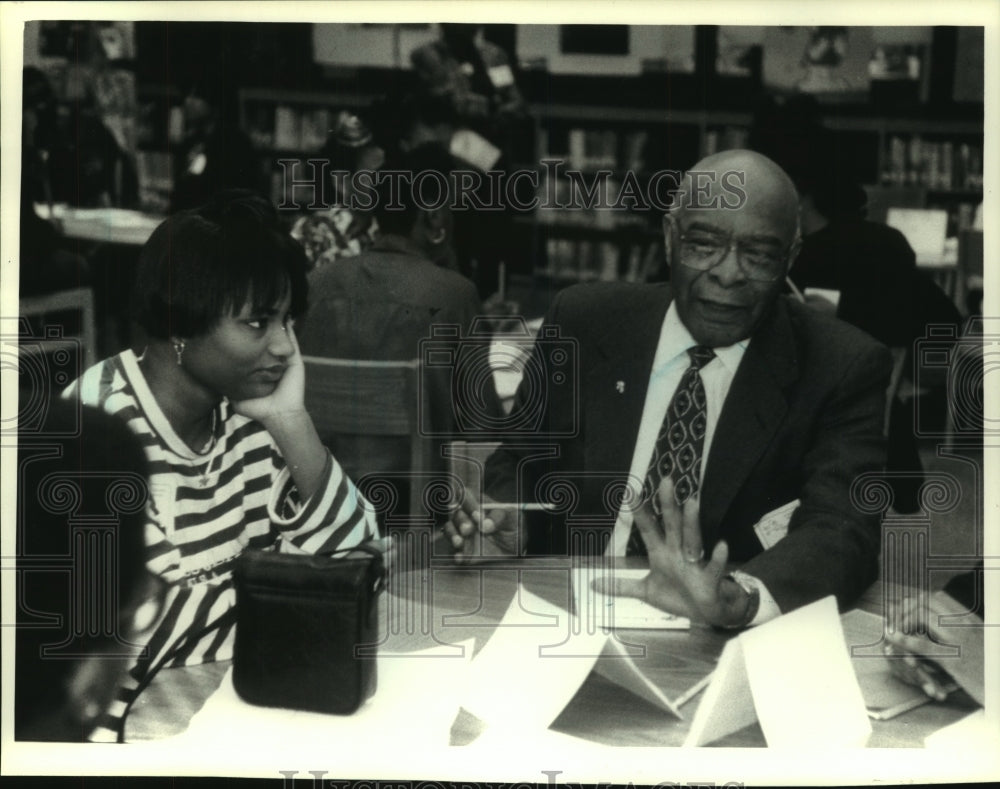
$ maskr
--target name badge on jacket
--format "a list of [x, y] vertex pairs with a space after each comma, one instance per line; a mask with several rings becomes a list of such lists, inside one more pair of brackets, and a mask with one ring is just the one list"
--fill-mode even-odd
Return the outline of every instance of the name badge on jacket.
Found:
[[770, 549], [787, 535], [790, 518], [801, 502], [798, 498], [766, 514], [754, 525], [754, 529], [760, 542], [765, 550]]

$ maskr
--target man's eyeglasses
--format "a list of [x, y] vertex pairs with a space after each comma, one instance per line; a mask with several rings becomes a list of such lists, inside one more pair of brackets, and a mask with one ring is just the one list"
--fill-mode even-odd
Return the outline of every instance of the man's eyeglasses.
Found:
[[689, 229], [680, 232], [680, 263], [690, 268], [702, 271], [710, 270], [720, 263], [732, 249], [736, 249], [738, 265], [748, 280], [762, 282], [773, 282], [785, 276], [787, 262], [791, 247], [783, 249], [772, 243], [753, 239], [743, 240], [734, 237], [730, 234], [715, 233], [701, 229]]

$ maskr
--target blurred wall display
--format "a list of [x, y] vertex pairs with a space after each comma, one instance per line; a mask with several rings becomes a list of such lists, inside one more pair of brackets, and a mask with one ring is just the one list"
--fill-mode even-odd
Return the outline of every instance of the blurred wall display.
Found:
[[[654, 64], [657, 70], [665, 70], [675, 73], [693, 73], [695, 68], [695, 35], [693, 26], [675, 25], [595, 26], [605, 31], [577, 31], [578, 25], [517, 25], [517, 56], [521, 67], [543, 69], [553, 74], [567, 74], [638, 75]], [[627, 49], [622, 52], [624, 39], [627, 26]]]
[[984, 96], [984, 29], [980, 27], [959, 27], [957, 33], [957, 45], [953, 99], [957, 102], [971, 102], [982, 103]]
[[136, 54], [134, 21], [45, 20], [26, 23], [24, 37], [24, 65], [43, 69], [60, 101], [94, 108], [122, 150], [133, 157], [137, 147], [136, 119], [137, 111], [135, 74], [132, 67]]
[[357, 23], [313, 24], [313, 50], [315, 62], [322, 65], [337, 66], [359, 66], [397, 68], [409, 68], [409, 57], [411, 51], [439, 37], [437, 24]]
[[772, 90], [815, 94], [818, 98], [857, 100], [866, 96], [869, 88], [869, 74], [868, 67], [874, 45], [872, 28], [839, 26], [823, 27], [793, 27], [782, 26], [765, 28], [763, 75], [765, 85]]
[[762, 26], [738, 25], [722, 25], [717, 28], [716, 73], [721, 76], [740, 77], [749, 77], [753, 75], [755, 62], [761, 55], [766, 28]]

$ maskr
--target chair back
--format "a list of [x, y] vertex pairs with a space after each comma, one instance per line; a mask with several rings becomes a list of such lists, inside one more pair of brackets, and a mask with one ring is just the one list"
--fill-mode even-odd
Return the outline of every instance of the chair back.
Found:
[[[408, 447], [408, 459], [405, 474], [412, 481], [419, 480], [432, 470], [434, 442], [420, 434], [420, 361], [376, 361], [304, 356], [306, 380], [305, 403], [320, 436], [355, 481], [384, 471], [374, 459], [379, 450], [367, 451], [372, 447], [384, 446], [387, 439], [397, 438]], [[410, 483], [408, 494], [409, 513], [415, 515], [423, 511], [421, 485]], [[337, 454], [342, 446], [346, 454]]]
[[968, 295], [970, 290], [983, 288], [984, 247], [983, 242], [983, 230], [964, 230], [959, 233], [958, 242], [958, 273], [955, 296], [956, 306], [964, 312], [968, 309]]
[[[33, 339], [39, 342], [44, 353], [66, 348], [79, 342], [81, 372], [94, 364], [97, 357], [97, 334], [93, 291], [88, 287], [80, 287], [37, 296], [21, 298], [19, 302], [20, 316], [32, 324]], [[64, 317], [77, 312], [78, 317], [70, 321], [68, 330]]]

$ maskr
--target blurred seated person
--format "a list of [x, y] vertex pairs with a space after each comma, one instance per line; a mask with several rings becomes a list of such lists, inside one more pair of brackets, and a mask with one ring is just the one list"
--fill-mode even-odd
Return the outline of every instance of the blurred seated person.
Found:
[[[926, 336], [928, 325], [951, 324], [957, 328], [961, 319], [955, 306], [927, 274], [917, 268], [915, 254], [903, 234], [893, 227], [865, 219], [867, 196], [860, 184], [850, 177], [847, 163], [838, 163], [832, 147], [819, 144], [812, 163], [796, 177], [801, 199], [802, 247], [789, 275], [799, 288], [822, 288], [840, 292], [835, 314], [889, 346], [901, 348], [911, 357], [914, 342]], [[894, 507], [901, 512], [912, 512], [918, 509], [917, 492], [924, 476], [914, 436], [912, 412], [896, 397], [890, 417], [887, 467], [890, 472], [908, 472], [909, 478], [894, 477], [889, 480], [895, 492]], [[823, 306], [820, 295], [810, 300]]]
[[[14, 696], [14, 731], [16, 740], [85, 741], [99, 724], [136, 652], [134, 645], [154, 621], [165, 596], [165, 587], [147, 572], [144, 533], [148, 467], [140, 441], [122, 420], [76, 402], [56, 400], [46, 404], [41, 422], [33, 429], [18, 432], [17, 558], [18, 566], [16, 653]], [[84, 568], [105, 571], [82, 578], [78, 575]], [[95, 535], [106, 556], [100, 557], [93, 549]], [[86, 516], [103, 516], [94, 527], [87, 525]], [[22, 390], [22, 405], [38, 394]], [[108, 607], [92, 604], [101, 599], [116, 602]]]
[[[932, 699], [942, 701], [949, 695], [948, 680], [952, 680], [980, 705], [985, 705], [984, 656], [985, 649], [984, 630], [985, 606], [983, 584], [983, 569], [981, 565], [977, 570], [955, 576], [944, 588], [931, 594], [926, 609], [919, 605], [917, 597], [904, 598], [901, 610], [889, 613], [897, 626], [885, 634], [888, 641], [885, 651], [895, 675], [904, 681], [919, 687]], [[958, 654], [939, 657], [942, 646], [958, 646]], [[941, 617], [960, 620], [951, 625]]]
[[36, 212], [36, 204], [51, 212], [54, 201], [50, 171], [50, 159], [53, 147], [58, 141], [58, 114], [56, 98], [47, 77], [38, 68], [28, 67], [23, 70], [23, 88], [19, 274], [20, 296], [26, 297], [79, 287], [90, 283], [90, 271], [87, 259], [72, 251], [71, 244], [63, 235], [55, 217], [45, 219]]
[[461, 124], [474, 130], [501, 148], [505, 148], [511, 122], [525, 115], [525, 104], [516, 83], [509, 57], [503, 49], [484, 39], [481, 26], [476, 24], [440, 23], [440, 39], [415, 49], [410, 57], [418, 82], [418, 95], [444, 97], [450, 102]]
[[132, 308], [149, 341], [141, 354], [128, 349], [89, 368], [64, 394], [101, 408], [125, 422], [141, 439], [151, 465], [151, 502], [145, 525], [149, 570], [171, 586], [163, 615], [145, 643], [149, 651], [133, 663], [107, 726], [93, 736], [103, 740], [120, 725], [123, 712], [159, 668], [232, 658], [235, 596], [232, 575], [236, 560], [248, 547], [311, 553], [355, 546], [377, 534], [374, 513], [322, 442], [304, 405], [305, 372], [292, 322], [305, 311], [308, 287], [304, 252], [279, 223], [276, 209], [262, 197], [241, 191], [224, 193], [201, 208], [174, 214], [157, 228], [140, 251]]
[[311, 268], [319, 267], [340, 258], [354, 256], [371, 246], [378, 233], [378, 224], [372, 211], [365, 211], [353, 205], [351, 199], [355, 192], [351, 176], [360, 172], [376, 173], [382, 166], [386, 157], [383, 149], [374, 143], [372, 132], [357, 115], [342, 110], [338, 115], [323, 147], [312, 159], [325, 159], [328, 164], [323, 168], [315, 164], [317, 179], [323, 179], [316, 189], [316, 200], [326, 207], [313, 210], [306, 206], [307, 213], [294, 222], [291, 235], [303, 245]]
[[[421, 358], [421, 340], [429, 338], [435, 326], [455, 325], [466, 338], [474, 318], [480, 314], [480, 303], [473, 283], [445, 266], [450, 259], [453, 225], [448, 200], [439, 208], [424, 208], [417, 193], [404, 178], [398, 194], [399, 208], [392, 207], [393, 189], [388, 178], [379, 182], [377, 213], [381, 233], [372, 246], [361, 254], [318, 269], [309, 274], [313, 303], [300, 331], [301, 349], [305, 355], [363, 360], [408, 361]], [[329, 441], [350, 475], [356, 480], [375, 472], [407, 471], [410, 457], [406, 438], [339, 435]], [[424, 368], [431, 423], [436, 434], [457, 432], [452, 403], [461, 395], [453, 388], [451, 371], [441, 368]], [[414, 174], [434, 170], [448, 179], [452, 161], [445, 149], [434, 144], [419, 147], [386, 168]], [[502, 413], [491, 375], [487, 377], [485, 390], [478, 393], [486, 416], [500, 418]], [[489, 346], [488, 337], [478, 344], [484, 360]], [[439, 459], [441, 441], [435, 440], [434, 458]]]
[[264, 194], [267, 188], [258, 157], [250, 139], [238, 126], [233, 117], [234, 112], [225, 105], [217, 87], [207, 85], [185, 98], [183, 105], [184, 137], [179, 154], [175, 157], [176, 167], [173, 192], [171, 196], [171, 212], [197, 207], [207, 202], [215, 195], [223, 190], [241, 188]]

